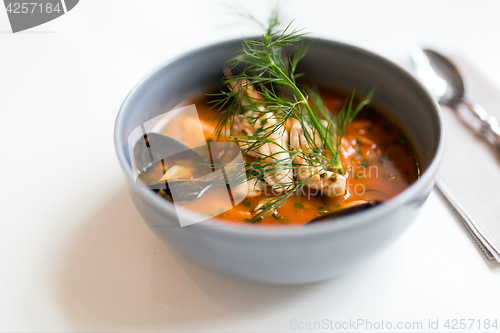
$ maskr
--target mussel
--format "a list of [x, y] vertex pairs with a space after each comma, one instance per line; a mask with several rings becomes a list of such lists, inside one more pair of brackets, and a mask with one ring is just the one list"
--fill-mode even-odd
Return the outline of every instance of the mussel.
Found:
[[148, 187], [164, 196], [167, 195], [170, 200], [180, 203], [194, 200], [200, 197], [212, 186], [211, 182], [205, 180], [191, 179], [175, 179], [168, 181], [162, 181], [153, 185], [149, 185]]
[[165, 159], [169, 159], [174, 158], [179, 159], [183, 158], [192, 160], [197, 162], [202, 160], [199, 148], [192, 149], [176, 139], [168, 135], [151, 132], [143, 135], [136, 143], [134, 149], [134, 162], [139, 172], [145, 172], [153, 165], [160, 162]]
[[[134, 161], [139, 177], [139, 181], [144, 182], [146, 186], [163, 196], [175, 202], [186, 202], [194, 200], [200, 197], [211, 187], [216, 183], [224, 182], [222, 174], [214, 171], [228, 163], [240, 152], [238, 145], [227, 143], [212, 143], [200, 147], [190, 148], [181, 142], [170, 136], [157, 133], [146, 133], [136, 143], [134, 149]], [[196, 170], [196, 179], [171, 179], [167, 181], [162, 178], [167, 168], [176, 165], [178, 161], [190, 161]]]
[[314, 223], [331, 221], [332, 219], [340, 217], [345, 215], [350, 214], [368, 209], [377, 205], [383, 203], [379, 201], [372, 201], [358, 200], [352, 202], [348, 204], [343, 208], [323, 215], [312, 220], [305, 224], [307, 225], [314, 224]]

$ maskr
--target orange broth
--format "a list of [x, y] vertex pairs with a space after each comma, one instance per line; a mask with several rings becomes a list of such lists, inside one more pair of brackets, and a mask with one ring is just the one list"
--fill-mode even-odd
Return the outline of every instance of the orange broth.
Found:
[[[340, 209], [345, 205], [356, 200], [369, 200], [386, 201], [409, 187], [419, 176], [420, 171], [418, 161], [413, 148], [407, 137], [398, 126], [379, 110], [369, 105], [360, 113], [350, 125], [342, 140], [341, 155], [341, 162], [347, 177], [347, 185], [344, 195], [334, 198], [321, 195], [315, 195], [306, 191], [299, 195], [294, 194], [280, 207], [276, 209], [275, 216], [270, 215], [255, 224], [261, 225], [304, 224], [323, 214]], [[184, 208], [195, 211], [210, 211], [214, 217], [232, 223], [250, 223], [253, 216], [252, 210], [256, 207], [259, 202], [268, 196], [263, 194], [253, 198], [247, 198], [242, 202], [228, 211], [223, 212], [217, 203], [220, 198], [217, 191], [227, 192], [225, 188], [209, 189], [212, 195], [203, 195], [194, 202], [184, 204]], [[207, 99], [203, 97], [189, 102], [195, 104], [200, 118], [206, 139], [213, 140], [216, 123], [216, 110], [211, 110]], [[330, 90], [323, 90], [322, 95], [325, 104], [330, 111], [335, 114], [339, 112], [346, 97]], [[189, 133], [184, 132], [182, 126], [172, 126], [172, 130], [168, 134], [173, 135], [180, 140], [188, 140]]]

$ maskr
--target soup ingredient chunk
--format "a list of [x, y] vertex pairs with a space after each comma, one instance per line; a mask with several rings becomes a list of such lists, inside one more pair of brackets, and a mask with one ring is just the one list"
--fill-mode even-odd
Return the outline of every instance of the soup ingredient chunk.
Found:
[[[346, 187], [346, 177], [336, 172], [326, 170], [325, 166], [325, 162], [323, 158], [319, 158], [315, 161], [314, 157], [306, 159], [305, 152], [313, 152], [304, 132], [304, 128], [310, 138], [320, 138], [307, 124], [301, 125], [299, 121], [293, 120], [290, 134], [290, 146], [298, 151], [304, 152], [296, 155], [293, 160], [295, 167], [295, 175], [299, 181], [304, 181], [306, 186], [329, 197], [336, 197], [344, 194]], [[320, 141], [318, 139], [314, 140], [317, 147], [322, 145]]]

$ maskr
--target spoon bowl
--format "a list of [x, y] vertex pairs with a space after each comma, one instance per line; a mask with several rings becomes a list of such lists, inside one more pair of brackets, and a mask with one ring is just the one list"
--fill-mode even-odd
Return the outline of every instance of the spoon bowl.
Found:
[[432, 92], [438, 101], [450, 105], [457, 105], [465, 96], [465, 86], [463, 78], [457, 67], [447, 58], [435, 51], [427, 49], [419, 49], [412, 50], [411, 57], [416, 74]]
[[455, 109], [461, 104], [467, 108], [478, 123], [478, 127], [480, 132], [486, 139], [500, 150], [500, 126], [496, 117], [489, 116], [485, 109], [479, 104], [470, 100], [466, 96], [466, 91], [463, 77], [458, 68], [449, 59], [437, 52], [429, 49], [424, 49], [416, 48], [411, 53], [411, 58], [415, 74], [430, 91], [439, 102]]

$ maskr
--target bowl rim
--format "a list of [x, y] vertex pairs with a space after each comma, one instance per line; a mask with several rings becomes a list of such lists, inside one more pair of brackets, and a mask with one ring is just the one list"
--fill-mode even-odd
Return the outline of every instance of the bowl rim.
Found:
[[[445, 129], [442, 111], [437, 101], [423, 84], [407, 70], [394, 62], [376, 53], [360, 47], [331, 39], [304, 37], [306, 39], [350, 49], [355, 52], [361, 53], [373, 57], [380, 63], [392, 67], [403, 75], [421, 90], [431, 103], [438, 120], [439, 132], [439, 140], [437, 149], [428, 167], [416, 181], [400, 193], [381, 204], [368, 210], [342, 217], [342, 223], [332, 223], [328, 222], [309, 225], [305, 227], [301, 225], [259, 225], [228, 222], [221, 219], [210, 219], [183, 227], [187, 228], [202, 228], [208, 231], [237, 235], [265, 237], [301, 237], [307, 235], [323, 234], [327, 232], [336, 232], [357, 227], [366, 223], [375, 223], [378, 218], [406, 203], [418, 195], [421, 189], [434, 180], [444, 153]], [[120, 107], [115, 120], [114, 129], [114, 146], [121, 167], [125, 174], [126, 180], [143, 199], [148, 201], [168, 217], [177, 214], [173, 204], [165, 200], [149, 190], [135, 185], [133, 180], [132, 169], [128, 164], [123, 149], [118, 145], [122, 134], [118, 131], [122, 126], [124, 119], [123, 115], [136, 92], [151, 78], [161, 70], [181, 60], [206, 50], [248, 39], [261, 38], [254, 36], [248, 38], [241, 37], [221, 41], [193, 49], [161, 63], [139, 80], [126, 96]], [[188, 217], [197, 215], [192, 212], [185, 210], [179, 212]]]

